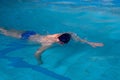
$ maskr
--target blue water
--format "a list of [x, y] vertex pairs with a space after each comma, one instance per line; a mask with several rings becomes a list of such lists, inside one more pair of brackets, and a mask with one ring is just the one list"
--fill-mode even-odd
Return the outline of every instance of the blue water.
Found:
[[36, 44], [32, 44], [28, 42], [4, 36], [0, 34], [0, 46], [1, 44], [0, 51], [0, 80], [56, 80], [120, 80], [120, 38], [120, 1], [118, 0], [81, 0], [65, 0], [67, 1], [61, 0], [24, 0], [0, 0], [0, 26], [10, 29], [23, 30], [32, 30], [44, 35], [65, 32], [74, 32], [78, 34], [81, 38], [86, 39], [90, 41], [97, 42], [103, 42], [106, 46], [98, 48], [93, 48], [86, 44], [76, 42], [71, 40], [69, 44], [62, 46], [56, 44], [51, 48], [45, 51], [42, 55], [43, 65], [37, 65], [37, 60], [33, 57], [35, 52], [40, 46]]

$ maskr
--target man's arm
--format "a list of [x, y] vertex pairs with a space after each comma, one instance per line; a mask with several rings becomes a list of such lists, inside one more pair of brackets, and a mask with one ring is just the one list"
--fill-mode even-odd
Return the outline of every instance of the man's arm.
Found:
[[50, 45], [44, 45], [41, 47], [36, 51], [35, 56], [38, 62], [38, 64], [42, 64], [41, 55], [44, 51], [50, 47]]
[[77, 41], [88, 44], [93, 47], [98, 47], [96, 46], [101, 47], [105, 45], [102, 43], [100, 43], [90, 42], [84, 39], [82, 39], [78, 36], [76, 36], [78, 35], [74, 33], [70, 33], [72, 37], [75, 41]]

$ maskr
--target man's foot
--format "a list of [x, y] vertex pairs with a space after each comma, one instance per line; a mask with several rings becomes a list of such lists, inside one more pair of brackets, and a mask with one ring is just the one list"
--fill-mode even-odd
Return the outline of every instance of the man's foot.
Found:
[[0, 28], [0, 33], [3, 34], [7, 31], [3, 28]]

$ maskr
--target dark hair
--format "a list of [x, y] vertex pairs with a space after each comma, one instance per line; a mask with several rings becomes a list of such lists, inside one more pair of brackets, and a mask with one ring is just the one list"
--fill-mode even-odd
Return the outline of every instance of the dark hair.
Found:
[[65, 33], [61, 35], [57, 38], [61, 41], [61, 42], [65, 44], [69, 42], [71, 37], [72, 36], [68, 33]]

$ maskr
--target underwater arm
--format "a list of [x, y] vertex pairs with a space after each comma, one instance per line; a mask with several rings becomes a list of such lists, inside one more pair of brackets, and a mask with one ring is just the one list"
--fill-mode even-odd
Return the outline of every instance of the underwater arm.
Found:
[[38, 49], [35, 54], [35, 56], [38, 62], [38, 64], [42, 64], [41, 55], [44, 51], [50, 47], [50, 45], [46, 46], [47, 45], [44, 45]]
[[84, 39], [82, 39], [78, 36], [76, 36], [78, 35], [74, 33], [70, 33], [72, 37], [75, 41], [77, 41], [88, 44], [93, 47], [101, 47], [105, 45], [102, 43], [100, 43], [90, 42]]

